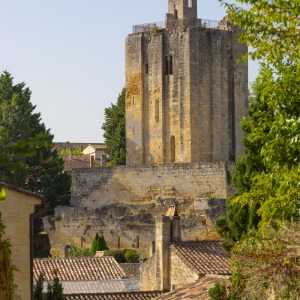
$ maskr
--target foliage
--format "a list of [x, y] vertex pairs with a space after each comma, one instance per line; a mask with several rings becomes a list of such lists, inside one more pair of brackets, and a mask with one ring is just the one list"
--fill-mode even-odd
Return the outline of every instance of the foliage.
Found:
[[277, 68], [277, 65], [289, 59], [299, 64], [300, 52], [300, 38], [299, 34], [300, 20], [300, 0], [289, 1], [281, 0], [236, 0], [237, 3], [248, 5], [246, 9], [242, 9], [236, 4], [229, 4], [224, 0], [218, 0], [226, 7], [229, 18], [241, 29], [241, 39], [254, 49], [249, 55], [255, 59], [261, 59], [268, 63], [269, 67], [273, 67]]
[[71, 179], [69, 174], [63, 172], [63, 161], [53, 149], [52, 144], [53, 137], [41, 121], [40, 113], [34, 113], [35, 106], [30, 103], [31, 92], [24, 83], [14, 84], [12, 76], [7, 72], [3, 72], [0, 76], [0, 128], [1, 132], [0, 145], [0, 162], [1, 166], [0, 173], [1, 180], [9, 184], [35, 192], [44, 195], [46, 201], [52, 209], [57, 205], [65, 204], [69, 204], [70, 188]]
[[224, 300], [228, 299], [227, 296], [226, 284], [227, 283], [223, 282], [216, 281], [214, 287], [210, 289], [209, 290], [208, 294], [209, 294], [211, 300]]
[[106, 147], [106, 151], [109, 156], [109, 162], [106, 166], [122, 165], [126, 165], [126, 146], [125, 123], [125, 95], [126, 91], [124, 87], [119, 95], [116, 104], [111, 104], [111, 107], [105, 109], [105, 121], [102, 126], [102, 128], [104, 131], [104, 136]]
[[63, 149], [62, 151], [61, 149], [60, 155], [71, 155], [69, 154], [76, 155], [80, 155], [82, 154], [82, 150], [80, 149]]
[[94, 238], [91, 249], [91, 256], [94, 256], [96, 253], [96, 251], [103, 251], [108, 250], [108, 248], [106, 244], [106, 242], [103, 235], [99, 236], [98, 232], [97, 232]]
[[68, 257], [72, 258], [79, 257], [90, 257], [91, 255], [91, 250], [88, 248], [81, 248], [77, 247], [74, 245], [70, 245], [70, 247], [68, 251]]
[[118, 263], [126, 263], [125, 255], [125, 251], [123, 250], [116, 249], [113, 249], [105, 251], [105, 256], [113, 256]]
[[112, 249], [114, 250], [109, 250], [105, 251], [105, 255], [108, 256], [113, 256], [119, 264], [120, 263], [139, 263], [140, 259], [140, 258], [136, 250], [132, 249], [121, 249], [123, 250], [117, 249]]
[[57, 271], [55, 271], [54, 274], [55, 276], [52, 283], [48, 283], [48, 286], [46, 300], [64, 300], [65, 298], [63, 295], [63, 289], [62, 285], [59, 280], [57, 273]]
[[299, 0], [291, 2], [276, 0], [267, 1], [237, 0], [242, 4], [251, 4], [245, 9], [238, 8], [235, 4], [226, 4], [224, 0], [219, 1], [228, 8], [228, 13], [234, 24], [241, 28], [241, 39], [254, 49], [250, 56], [261, 59], [261, 68], [259, 76], [254, 84], [248, 116], [244, 119], [242, 124], [245, 135], [244, 143], [245, 147], [245, 155], [238, 159], [233, 180], [238, 192], [227, 201], [227, 213], [226, 220], [220, 218], [217, 225], [222, 236], [228, 239], [228, 245], [240, 240], [249, 230], [258, 226], [262, 229], [269, 224], [279, 226], [287, 220], [298, 220], [299, 216], [299, 152], [300, 140], [299, 136], [300, 122], [299, 95], [300, 90], [299, 67], [300, 48], [298, 31], [300, 19], [295, 17], [299, 15]]
[[124, 255], [126, 262], [127, 263], [138, 263], [140, 258], [136, 250], [132, 249], [126, 249]]
[[11, 252], [11, 245], [9, 241], [7, 240], [3, 240], [3, 238], [5, 227], [2, 222], [1, 217], [1, 212], [0, 215], [0, 261], [1, 267], [0, 271], [0, 275], [4, 277], [0, 278], [1, 283], [0, 290], [0, 294], [1, 298], [5, 299], [12, 300], [14, 299], [15, 291], [17, 286], [14, 282], [14, 274], [15, 268], [12, 263]]
[[43, 294], [44, 280], [44, 276], [41, 272], [36, 283], [34, 286], [33, 294], [34, 300], [43, 300]]
[[233, 261], [232, 267], [235, 274], [239, 274], [240, 295], [240, 299], [265, 299], [272, 293], [276, 295], [275, 299], [296, 299], [300, 293], [300, 285], [299, 280], [300, 272], [300, 228], [299, 224], [294, 223], [292, 224], [287, 224], [284, 228], [277, 231], [270, 227], [263, 233], [255, 232], [251, 232], [246, 239], [237, 243], [233, 249], [232, 261]]

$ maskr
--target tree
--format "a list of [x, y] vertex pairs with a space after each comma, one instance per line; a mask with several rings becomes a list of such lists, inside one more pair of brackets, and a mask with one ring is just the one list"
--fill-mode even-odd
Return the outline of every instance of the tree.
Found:
[[263, 233], [255, 231], [250, 232], [246, 239], [236, 244], [233, 249], [232, 262], [233, 260], [232, 268], [235, 274], [239, 274], [234, 283], [236, 287], [231, 290], [235, 292], [236, 296], [228, 299], [267, 299], [271, 294], [275, 295], [275, 299], [287, 300], [295, 299], [299, 299], [300, 289], [299, 277], [300, 275], [300, 263], [299, 259], [300, 247], [300, 243], [299, 224], [292, 224], [288, 223], [278, 231], [268, 225], [268, 229]]
[[[300, 109], [299, 105], [300, 85], [300, 46], [298, 33], [300, 24], [299, 14], [300, 4], [299, 0], [293, 1], [271, 0], [237, 0], [237, 2], [251, 5], [245, 9], [238, 8], [234, 5], [227, 4], [220, 0], [228, 9], [230, 20], [242, 29], [241, 39], [254, 49], [250, 57], [260, 59], [261, 70], [253, 88], [255, 97], [250, 104], [250, 110], [247, 118], [243, 121], [245, 155], [238, 160], [235, 170], [235, 182], [238, 191], [227, 203], [227, 215], [219, 220], [219, 228], [222, 236], [229, 238], [232, 246], [234, 242], [232, 259], [232, 285], [230, 299], [261, 299], [273, 294], [275, 299], [298, 299], [299, 291], [299, 251], [297, 247], [299, 226], [294, 223], [299, 221], [300, 205], [299, 199], [300, 185]], [[243, 218], [238, 219], [232, 212], [237, 211], [244, 212]], [[286, 223], [290, 226], [292, 230], [286, 230]], [[249, 226], [253, 220], [253, 226]]]
[[241, 41], [245, 42], [254, 49], [250, 52], [250, 56], [255, 59], [261, 59], [268, 63], [269, 68], [275, 67], [282, 62], [289, 60], [299, 63], [300, 55], [300, 43], [299, 28], [300, 22], [299, 18], [300, 12], [300, 0], [289, 1], [279, 0], [236, 0], [237, 3], [249, 5], [244, 10], [235, 4], [229, 4], [224, 0], [219, 0], [227, 9], [228, 16], [233, 22], [237, 26], [241, 29]]
[[95, 255], [97, 251], [103, 251], [108, 250], [108, 246], [107, 248], [106, 242], [103, 235], [99, 236], [98, 232], [97, 232], [93, 241], [91, 249], [91, 256], [93, 256]]
[[63, 289], [62, 285], [59, 280], [57, 273], [57, 271], [55, 271], [54, 274], [53, 282], [52, 283], [48, 283], [48, 286], [46, 300], [64, 300], [65, 298], [63, 295]]
[[104, 135], [106, 146], [106, 150], [109, 156], [109, 160], [108, 166], [121, 165], [126, 165], [126, 145], [125, 122], [125, 97], [126, 91], [124, 87], [120, 93], [116, 104], [111, 104], [111, 107], [105, 109], [105, 121], [102, 126], [102, 128], [104, 131]]
[[[246, 9], [242, 9], [233, 4], [227, 4], [222, 0], [220, 1], [228, 8], [229, 16], [234, 24], [242, 28], [241, 39], [254, 49], [250, 56], [261, 59], [261, 70], [253, 89], [254, 97], [251, 101], [248, 117], [243, 121], [245, 155], [238, 160], [235, 170], [234, 181], [239, 192], [227, 201], [227, 216], [219, 221], [218, 226], [222, 235], [236, 241], [240, 239], [249, 229], [258, 226], [262, 228], [268, 224], [279, 226], [287, 220], [297, 220], [299, 216], [299, 205], [298, 200], [299, 188], [297, 182], [299, 182], [299, 131], [300, 121], [299, 98], [300, 47], [298, 29], [300, 25], [299, 14], [299, 0], [290, 2], [275, 0], [268, 1], [238, 0], [237, 2], [251, 5]], [[291, 37], [295, 39], [291, 43]]]
[[34, 291], [33, 289], [34, 296], [34, 300], [43, 300], [43, 294], [44, 282], [44, 278], [43, 273], [40, 273], [40, 274], [36, 283], [34, 286]]
[[[53, 137], [42, 122], [40, 113], [34, 113], [35, 107], [30, 103], [31, 91], [22, 83], [13, 85], [13, 77], [6, 71], [0, 75], [0, 116], [1, 144], [6, 146], [0, 148], [0, 160], [6, 162], [0, 170], [0, 174], [1, 180], [9, 184], [35, 192], [44, 195], [46, 203], [53, 209], [56, 205], [69, 204], [71, 178], [68, 174], [63, 172], [63, 161], [53, 149], [52, 143]], [[24, 144], [31, 146], [24, 152]], [[13, 151], [11, 145], [15, 145]], [[21, 145], [18, 149], [17, 145]]]
[[69, 251], [67, 256], [71, 258], [80, 257], [90, 257], [91, 255], [91, 250], [88, 248], [81, 248], [77, 247], [74, 245], [70, 245]]

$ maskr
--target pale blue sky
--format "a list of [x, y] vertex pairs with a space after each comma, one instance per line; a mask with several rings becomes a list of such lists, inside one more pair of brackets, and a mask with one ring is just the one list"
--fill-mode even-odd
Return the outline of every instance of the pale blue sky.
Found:
[[[89, 142], [103, 142], [101, 127], [104, 120], [104, 108], [110, 106], [110, 102], [115, 102], [125, 82], [125, 73], [124, 69], [125, 51], [124, 46], [126, 36], [132, 32], [132, 25], [153, 22], [163, 21], [167, 8], [167, 0], [69, 0], [0, 0], [0, 72], [7, 70], [15, 77], [15, 83], [24, 81], [32, 91], [32, 103], [37, 106], [36, 111], [41, 113], [43, 122], [54, 136], [54, 141]], [[198, 0], [198, 17], [204, 19], [219, 20], [223, 18], [226, 13], [217, 0]], [[255, 78], [257, 71], [257, 65], [250, 66], [249, 75], [251, 81]]]

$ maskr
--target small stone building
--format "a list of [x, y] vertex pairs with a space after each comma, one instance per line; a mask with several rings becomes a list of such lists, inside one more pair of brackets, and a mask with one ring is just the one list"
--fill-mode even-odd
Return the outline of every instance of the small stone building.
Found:
[[169, 291], [188, 284], [194, 283], [200, 278], [207, 275], [220, 276], [229, 276], [231, 272], [229, 265], [229, 254], [224, 251], [221, 246], [219, 241], [210, 241], [206, 240], [194, 241], [181, 241], [180, 217], [178, 215], [176, 207], [172, 206], [168, 211], [166, 215], [156, 219], [156, 229], [155, 252], [151, 258], [141, 266], [141, 290], [160, 290]]
[[17, 295], [16, 299], [26, 300], [31, 299], [32, 287], [32, 268], [33, 246], [32, 239], [33, 235], [32, 230], [32, 223], [35, 207], [41, 204], [43, 197], [39, 195], [4, 183], [0, 183], [0, 186], [4, 187], [6, 194], [6, 201], [0, 203], [0, 211], [2, 220], [5, 226], [6, 225], [4, 238], [9, 240], [12, 246], [12, 262], [16, 268], [14, 275], [15, 284], [17, 285], [16, 295]]

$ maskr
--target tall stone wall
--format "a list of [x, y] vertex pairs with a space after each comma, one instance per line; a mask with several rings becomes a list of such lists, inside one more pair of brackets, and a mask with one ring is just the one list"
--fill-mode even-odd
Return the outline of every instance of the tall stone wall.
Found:
[[234, 163], [214, 162], [202, 163], [178, 164], [172, 164], [144, 166], [139, 165], [135, 166], [120, 166], [111, 168], [77, 169], [73, 170], [71, 191], [72, 195], [71, 200], [71, 205], [85, 207], [88, 209], [96, 209], [104, 206], [113, 204], [136, 205], [150, 204], [152, 203], [156, 206], [161, 204], [164, 199], [171, 199], [175, 198], [183, 207], [185, 203], [196, 204], [203, 199], [211, 198], [220, 199], [226, 199], [230, 192], [229, 175]]
[[182, 236], [184, 240], [190, 240], [216, 238], [213, 222], [217, 216], [225, 212], [225, 200], [232, 191], [230, 182], [232, 163], [217, 162], [214, 163], [172, 164], [156, 166], [120, 166], [112, 168], [77, 169], [73, 171], [71, 207], [57, 207], [54, 217], [44, 219], [44, 226], [49, 235], [53, 255], [65, 255], [65, 246], [73, 244], [82, 247], [90, 247], [96, 232], [102, 233], [110, 248], [134, 248], [145, 257], [149, 256], [151, 243], [155, 238], [154, 217], [165, 214], [169, 206], [175, 202], [179, 203], [179, 211], [182, 218]]

